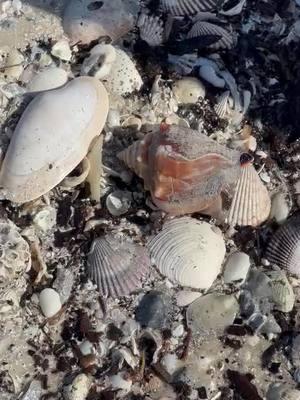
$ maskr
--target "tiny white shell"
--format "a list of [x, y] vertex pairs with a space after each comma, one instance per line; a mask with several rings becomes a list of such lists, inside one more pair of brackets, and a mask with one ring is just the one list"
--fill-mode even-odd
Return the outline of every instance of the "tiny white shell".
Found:
[[23, 71], [23, 67], [24, 59], [23, 55], [17, 50], [15, 49], [11, 49], [8, 56], [6, 60], [6, 67], [4, 71], [4, 75], [7, 81], [14, 81], [18, 79], [21, 75]]
[[163, 38], [164, 30], [163, 23], [159, 17], [145, 14], [142, 13], [139, 18], [137, 24], [139, 28], [140, 32], [140, 38], [146, 42], [147, 42], [149, 46], [160, 46], [163, 42]]
[[252, 164], [242, 167], [242, 172], [237, 184], [231, 205], [227, 222], [232, 226], [238, 225], [243, 226], [257, 226], [264, 222], [268, 217], [270, 212], [271, 204], [270, 198], [267, 190], [260, 179], [258, 174]]
[[105, 123], [108, 111], [108, 96], [104, 87], [97, 79], [89, 77], [81, 77], [75, 79], [63, 87], [40, 94], [29, 104], [22, 116], [15, 130], [4, 159], [0, 173], [0, 184], [3, 188], [7, 199], [20, 203], [26, 202], [37, 198], [53, 188], [80, 163], [85, 156], [94, 137], [100, 134]]
[[232, 47], [234, 43], [234, 39], [232, 34], [231, 34], [221, 26], [205, 21], [199, 20], [194, 24], [190, 30], [187, 35], [188, 38], [194, 38], [199, 37], [200, 41], [202, 36], [204, 37], [210, 35], [220, 36], [219, 40], [207, 47], [215, 50], [224, 49], [228, 49]]
[[39, 302], [43, 315], [48, 318], [52, 317], [60, 311], [62, 306], [59, 294], [53, 289], [51, 288], [46, 288], [41, 291], [41, 292], [39, 296]]
[[188, 217], [184, 217], [169, 221], [163, 227], [162, 231], [151, 240], [149, 244], [150, 253], [153, 261], [163, 275], [167, 277], [171, 280], [183, 286], [188, 286], [194, 288], [208, 289], [216, 278], [220, 272], [225, 253], [225, 244], [222, 236], [214, 231], [214, 227], [207, 223]]

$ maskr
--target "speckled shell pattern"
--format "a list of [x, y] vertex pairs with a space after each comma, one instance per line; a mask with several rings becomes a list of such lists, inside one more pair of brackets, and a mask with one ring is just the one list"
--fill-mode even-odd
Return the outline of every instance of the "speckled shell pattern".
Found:
[[239, 161], [240, 153], [221, 145], [204, 135], [189, 128], [167, 125], [169, 126], [156, 126], [140, 141], [136, 142], [117, 156], [131, 169], [144, 179], [145, 188], [151, 192], [152, 200], [159, 208], [172, 215], [179, 215], [206, 210], [220, 197], [222, 191], [235, 186], [241, 170]]
[[141, 286], [141, 281], [148, 274], [150, 265], [150, 259], [145, 248], [138, 244], [131, 242], [130, 240], [120, 236], [109, 234], [104, 237], [98, 238], [93, 241], [88, 257], [87, 274], [92, 281], [97, 284], [100, 294], [106, 297], [118, 298], [129, 294]]
[[298, 213], [292, 217], [283, 225], [276, 231], [270, 242], [265, 256], [267, 260], [273, 264], [275, 264], [284, 269], [295, 275], [300, 276], [300, 214]]
[[216, 10], [218, 4], [218, 0], [161, 0], [161, 7], [163, 11], [167, 12], [172, 15], [176, 16], [185, 15], [192, 15], [196, 14], [200, 12], [204, 12]]

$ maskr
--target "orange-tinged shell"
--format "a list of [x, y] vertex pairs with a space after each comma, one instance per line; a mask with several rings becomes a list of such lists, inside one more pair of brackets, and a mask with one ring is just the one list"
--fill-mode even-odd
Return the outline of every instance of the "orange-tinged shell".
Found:
[[236, 184], [241, 170], [240, 163], [240, 153], [220, 145], [208, 137], [188, 128], [164, 125], [160, 128], [155, 126], [153, 130], [146, 135], [143, 140], [136, 142], [118, 154], [119, 158], [124, 161], [127, 166], [136, 172], [138, 176], [144, 179], [145, 188], [150, 190], [153, 201], [159, 208], [173, 215], [204, 211], [219, 203], [221, 193]]

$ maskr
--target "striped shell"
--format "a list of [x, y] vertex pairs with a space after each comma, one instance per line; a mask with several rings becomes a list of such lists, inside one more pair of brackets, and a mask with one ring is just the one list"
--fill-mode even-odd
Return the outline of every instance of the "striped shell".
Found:
[[238, 180], [234, 195], [229, 212], [227, 222], [232, 226], [238, 225], [243, 226], [258, 226], [268, 218], [271, 206], [271, 201], [268, 192], [255, 169], [251, 164], [249, 164], [242, 169], [242, 172]]
[[147, 42], [149, 46], [158, 46], [162, 44], [164, 31], [163, 23], [159, 17], [145, 14], [141, 14], [138, 20], [137, 25], [140, 31], [140, 38], [146, 42]]
[[87, 272], [90, 279], [97, 284], [99, 291], [103, 296], [116, 298], [122, 296], [128, 295], [136, 289], [141, 287], [141, 281], [148, 272], [150, 264], [150, 260], [145, 248], [128, 240], [123, 237], [119, 237], [116, 235], [107, 235], [104, 237], [95, 239], [92, 244], [88, 257], [88, 261]]
[[240, 153], [223, 146], [196, 131], [186, 127], [171, 126], [164, 124], [160, 128], [156, 127], [141, 140], [136, 142], [118, 155], [121, 160], [139, 176], [144, 179], [145, 188], [151, 192], [153, 202], [162, 210], [173, 215], [178, 215], [195, 212], [201, 212], [218, 217], [222, 205], [221, 192], [235, 185], [241, 170], [240, 165]]
[[228, 104], [230, 100], [230, 90], [223, 92], [218, 98], [216, 103], [214, 107], [214, 109], [216, 113], [221, 119], [225, 119], [228, 113]]
[[270, 284], [271, 288], [272, 295], [272, 299], [276, 309], [282, 312], [289, 312], [293, 309], [295, 301], [295, 296], [292, 287], [283, 271], [272, 271], [267, 275], [271, 280]]
[[275, 264], [293, 274], [300, 276], [300, 215], [298, 214], [291, 218], [283, 225], [279, 228], [272, 238], [267, 249], [266, 258], [273, 264]]
[[172, 281], [184, 286], [201, 289], [208, 289], [212, 284], [221, 270], [221, 266], [225, 255], [225, 246], [223, 238], [220, 234], [216, 233], [213, 226], [207, 223], [188, 217], [183, 217], [166, 222], [161, 232], [150, 241], [148, 246], [152, 260], [162, 274]]
[[164, 12], [166, 12], [172, 15], [177, 15], [175, 16], [184, 15], [192, 15], [201, 12], [216, 10], [218, 4], [218, 0], [161, 0], [161, 6]]
[[212, 23], [204, 21], [199, 20], [193, 25], [191, 29], [186, 36], [189, 38], [199, 38], [200, 41], [202, 36], [213, 35], [220, 36], [220, 39], [216, 41], [216, 42], [209, 46], [212, 49], [216, 50], [223, 49], [228, 49], [234, 46], [234, 40], [233, 35], [226, 30], [222, 27]]

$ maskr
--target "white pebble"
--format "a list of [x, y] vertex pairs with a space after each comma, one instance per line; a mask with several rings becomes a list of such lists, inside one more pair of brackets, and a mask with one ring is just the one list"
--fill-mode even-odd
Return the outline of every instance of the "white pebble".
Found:
[[229, 256], [225, 266], [224, 277], [224, 283], [233, 283], [238, 286], [245, 282], [250, 266], [250, 259], [248, 255], [242, 252], [236, 252]]
[[184, 333], [184, 326], [182, 324], [178, 325], [174, 330], [173, 329], [172, 336], [176, 338], [181, 337]]
[[72, 56], [72, 54], [69, 43], [67, 40], [60, 40], [54, 44], [51, 50], [51, 54], [56, 57], [64, 61], [70, 61]]
[[61, 309], [61, 302], [59, 294], [54, 289], [50, 288], [46, 288], [41, 291], [39, 298], [40, 307], [45, 317], [49, 318], [53, 316], [58, 313]]
[[261, 180], [266, 183], [270, 183], [270, 179], [271, 180], [269, 175], [265, 172], [262, 172], [260, 175]]
[[172, 89], [175, 97], [178, 103], [196, 103], [199, 97], [204, 98], [205, 96], [205, 88], [201, 81], [196, 78], [190, 77], [186, 77], [175, 82]]
[[282, 224], [287, 218], [289, 214], [290, 209], [288, 203], [286, 199], [286, 195], [284, 193], [280, 192], [279, 192], [272, 197], [271, 208], [270, 215], [270, 219], [275, 219], [275, 220], [278, 224]]
[[52, 228], [53, 228], [56, 223], [56, 209], [50, 206], [46, 206], [40, 210], [35, 214], [33, 218], [33, 222], [36, 228], [40, 231], [44, 233], [48, 231]]
[[94, 350], [93, 344], [90, 341], [86, 340], [85, 341], [81, 343], [79, 347], [81, 352], [84, 356], [87, 355], [92, 354]]
[[88, 376], [84, 374], [80, 374], [75, 377], [75, 378], [71, 384], [64, 389], [64, 399], [67, 400], [85, 400], [87, 396], [91, 386], [91, 378]]

